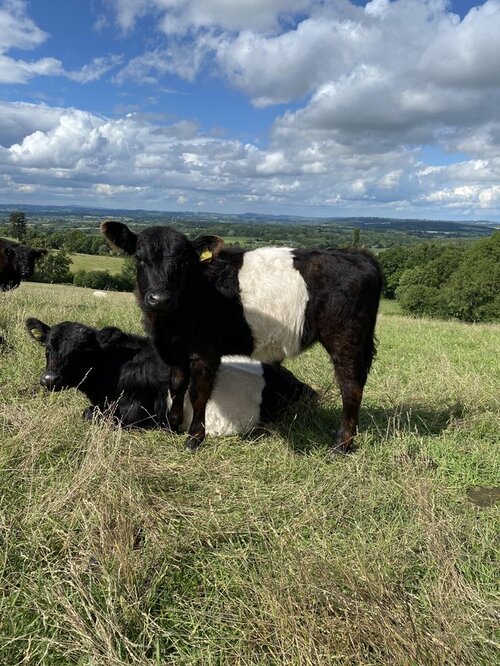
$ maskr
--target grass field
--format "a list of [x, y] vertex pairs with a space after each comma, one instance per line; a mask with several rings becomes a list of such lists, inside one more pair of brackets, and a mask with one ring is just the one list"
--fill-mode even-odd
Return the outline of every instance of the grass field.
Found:
[[72, 264], [70, 268], [73, 273], [79, 270], [91, 271], [98, 270], [107, 270], [111, 274], [117, 274], [121, 272], [124, 260], [122, 257], [117, 257], [106, 255], [102, 256], [98, 255], [78, 254], [70, 254]]
[[91, 289], [25, 284], [17, 290], [0, 296], [0, 331], [9, 343], [0, 347], [0, 540], [0, 664], [105, 666], [124, 665], [313, 665], [320, 664], [419, 665], [498, 664], [498, 561], [500, 508], [486, 492], [469, 495], [471, 488], [500, 486], [499, 408], [500, 388], [500, 326], [417, 320], [382, 313], [378, 326], [379, 350], [365, 393], [357, 451], [332, 462], [325, 455], [341, 410], [326, 354], [316, 347], [288, 365], [321, 392], [320, 402], [284, 415], [277, 427], [255, 438], [209, 439], [195, 456], [184, 453], [183, 438], [159, 432], [131, 433], [81, 421], [85, 399], [75, 391], [46, 395], [37, 385], [44, 362], [42, 349], [22, 330], [25, 317], [36, 316], [51, 323], [68, 318], [99, 326], [112, 324], [140, 332], [140, 316], [131, 294], [110, 293], [106, 301], [93, 299]]

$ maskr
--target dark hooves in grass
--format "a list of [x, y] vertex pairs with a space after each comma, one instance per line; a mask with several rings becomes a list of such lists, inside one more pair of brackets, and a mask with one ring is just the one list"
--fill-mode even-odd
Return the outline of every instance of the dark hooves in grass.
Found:
[[329, 448], [327, 456], [330, 461], [339, 460], [346, 456], [348, 452], [347, 452], [342, 449], [336, 448]]
[[82, 416], [83, 420], [92, 422], [96, 413], [95, 407], [91, 406], [87, 406], [82, 413]]
[[194, 453], [200, 446], [202, 442], [203, 441], [199, 438], [194, 436], [190, 436], [186, 441], [185, 445], [185, 449], [189, 452]]
[[353, 449], [352, 445], [346, 446], [342, 444], [334, 444], [328, 451], [328, 458], [331, 460], [338, 460], [352, 453], [354, 449]]

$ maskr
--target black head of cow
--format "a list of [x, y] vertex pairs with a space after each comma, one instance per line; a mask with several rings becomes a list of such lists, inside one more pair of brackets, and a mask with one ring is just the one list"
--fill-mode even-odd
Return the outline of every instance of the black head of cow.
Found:
[[46, 357], [46, 366], [40, 378], [40, 384], [49, 390], [58, 391], [72, 387], [78, 387], [90, 377], [93, 368], [99, 360], [97, 355], [99, 351], [98, 331], [79, 323], [71, 322], [63, 322], [52, 327], [35, 318], [28, 318], [25, 323], [27, 330], [31, 337], [44, 346]]
[[47, 254], [47, 250], [41, 249], [34, 249], [25, 245], [12, 244], [11, 246], [7, 246], [3, 250], [4, 255], [8, 260], [13, 269], [20, 275], [22, 279], [28, 279], [34, 272], [36, 260]]
[[108, 241], [136, 259], [138, 293], [143, 307], [149, 310], [157, 310], [168, 313], [174, 313], [178, 308], [190, 279], [200, 268], [201, 263], [210, 261], [218, 255], [225, 242], [217, 236], [206, 235], [191, 241], [183, 234], [169, 227], [151, 227], [137, 234], [133, 233], [125, 224], [108, 220], [101, 225], [102, 232]]

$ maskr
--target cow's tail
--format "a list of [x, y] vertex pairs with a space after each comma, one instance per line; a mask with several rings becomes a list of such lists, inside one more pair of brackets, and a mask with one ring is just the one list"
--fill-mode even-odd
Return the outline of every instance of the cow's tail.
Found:
[[370, 254], [372, 261], [373, 271], [370, 281], [370, 298], [368, 299], [369, 309], [367, 319], [367, 327], [363, 349], [366, 371], [369, 372], [377, 351], [377, 339], [375, 335], [376, 320], [383, 286], [384, 277], [380, 266], [376, 258]]

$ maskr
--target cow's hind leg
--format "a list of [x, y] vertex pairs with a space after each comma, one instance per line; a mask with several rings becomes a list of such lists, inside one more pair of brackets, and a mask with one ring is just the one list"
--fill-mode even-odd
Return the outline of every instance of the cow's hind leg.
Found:
[[347, 453], [350, 449], [357, 430], [359, 413], [363, 392], [374, 351], [373, 332], [360, 331], [358, 327], [345, 326], [342, 330], [338, 330], [331, 334], [323, 343], [330, 355], [333, 363], [342, 398], [342, 418], [331, 452], [335, 454], [340, 453]]

